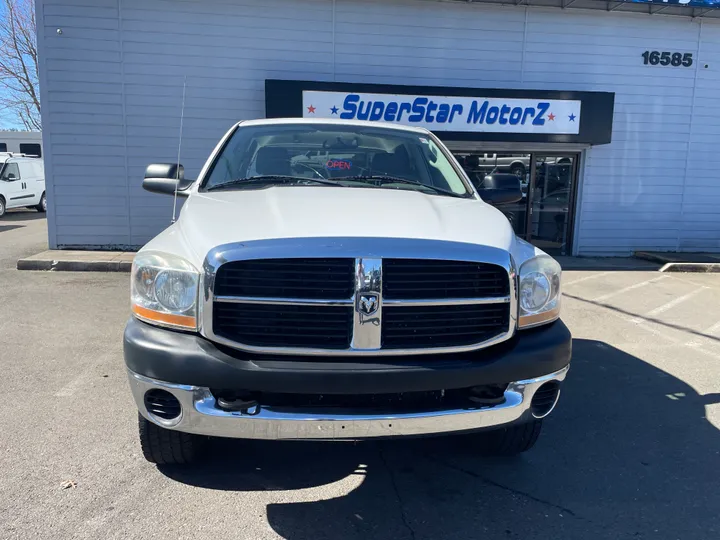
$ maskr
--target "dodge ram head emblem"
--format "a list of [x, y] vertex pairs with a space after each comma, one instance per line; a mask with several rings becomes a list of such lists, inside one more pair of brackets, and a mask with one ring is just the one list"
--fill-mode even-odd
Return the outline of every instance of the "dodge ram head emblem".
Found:
[[358, 305], [358, 310], [362, 313], [366, 315], [372, 315], [378, 310], [379, 306], [379, 300], [377, 295], [364, 295], [359, 298]]

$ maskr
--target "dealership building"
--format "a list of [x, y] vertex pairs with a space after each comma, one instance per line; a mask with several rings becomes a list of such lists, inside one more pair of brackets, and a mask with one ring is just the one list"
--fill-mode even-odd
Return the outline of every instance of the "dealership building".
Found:
[[432, 0], [37, 0], [44, 154], [48, 195], [48, 228], [51, 248], [138, 248], [170, 223], [172, 200], [141, 190], [144, 168], [151, 162], [174, 162], [178, 157], [182, 105], [185, 100], [180, 158], [188, 177], [194, 178], [220, 137], [238, 120], [268, 117], [359, 118], [427, 127], [446, 143], [474, 181], [498, 170], [519, 176], [525, 198], [504, 209], [518, 234], [553, 254], [628, 255], [637, 250], [720, 252], [720, 20], [712, 0], [612, 2], [597, 0], [436, 1]]

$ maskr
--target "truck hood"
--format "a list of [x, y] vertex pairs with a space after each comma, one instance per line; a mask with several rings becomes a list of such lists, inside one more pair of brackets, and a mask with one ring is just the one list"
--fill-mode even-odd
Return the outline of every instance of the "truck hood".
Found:
[[[200, 267], [205, 256], [214, 246], [230, 243], [269, 239], [315, 237], [371, 237], [421, 239], [470, 243], [512, 251], [514, 235], [510, 224], [500, 211], [479, 200], [429, 195], [412, 191], [370, 188], [296, 187], [283, 186], [254, 190], [194, 193], [185, 202], [179, 219], [169, 236], [181, 235], [194, 255], [194, 263]], [[162, 249], [162, 245], [147, 245], [151, 249]], [[162, 244], [161, 236], [150, 244]]]

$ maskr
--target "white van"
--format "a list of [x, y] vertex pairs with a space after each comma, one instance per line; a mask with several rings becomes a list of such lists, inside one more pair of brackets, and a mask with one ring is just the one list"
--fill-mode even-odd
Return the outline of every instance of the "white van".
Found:
[[33, 208], [41, 212], [46, 212], [47, 204], [45, 189], [45, 182], [44, 167], [42, 159], [28, 157], [11, 153], [0, 153], [0, 217], [2, 217], [7, 209], [22, 207]]

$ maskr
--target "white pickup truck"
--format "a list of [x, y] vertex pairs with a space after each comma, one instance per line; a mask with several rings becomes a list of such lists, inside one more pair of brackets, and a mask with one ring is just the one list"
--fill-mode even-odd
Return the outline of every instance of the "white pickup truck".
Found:
[[505, 216], [491, 205], [520, 199], [518, 177], [509, 174], [487, 177], [482, 193], [475, 190], [455, 158], [433, 134], [423, 129], [354, 121], [292, 119], [247, 121], [235, 125], [218, 144], [195, 182], [184, 178], [181, 165], [158, 164], [147, 167], [144, 189], [186, 198], [178, 220], [137, 252], [131, 275], [131, 317], [124, 334], [124, 356], [139, 414], [139, 435], [145, 459], [158, 464], [188, 463], [200, 456], [208, 437], [344, 440], [464, 433], [479, 450], [502, 454], [519, 454], [535, 445], [543, 420], [555, 407], [571, 358], [571, 334], [559, 319], [561, 268], [555, 260], [515, 236]]

